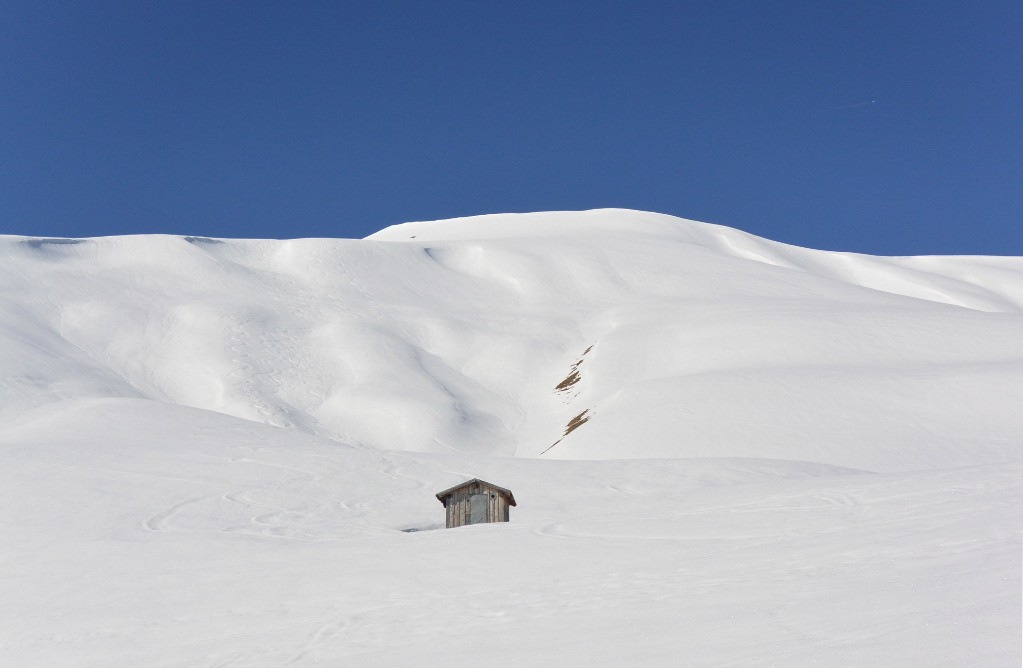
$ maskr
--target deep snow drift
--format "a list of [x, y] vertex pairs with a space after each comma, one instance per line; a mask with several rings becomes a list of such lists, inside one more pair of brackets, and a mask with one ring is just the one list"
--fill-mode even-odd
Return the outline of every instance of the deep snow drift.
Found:
[[[986, 257], [885, 258], [799, 249], [726, 228], [649, 213], [606, 211], [491, 216], [393, 226], [364, 240], [261, 241], [152, 236], [72, 240], [0, 237], [0, 499], [5, 507], [0, 662], [13, 665], [438, 665], [483, 655], [497, 665], [738, 665], [1019, 665], [1021, 600], [1020, 496], [1023, 437], [1023, 259]], [[444, 517], [433, 493], [475, 475], [511, 488], [519, 501], [510, 524], [435, 531]]]

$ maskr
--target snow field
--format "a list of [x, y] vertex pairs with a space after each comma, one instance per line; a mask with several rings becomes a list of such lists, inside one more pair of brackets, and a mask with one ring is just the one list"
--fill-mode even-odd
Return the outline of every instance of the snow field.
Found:
[[[658, 665], [877, 665], [1009, 665], [1018, 651], [1021, 570], [1018, 525], [1023, 480], [1018, 466], [879, 474], [803, 462], [733, 458], [569, 462], [392, 452], [345, 447], [320, 438], [206, 412], [140, 400], [79, 401], [51, 413], [44, 428], [33, 420], [7, 430], [3, 443], [4, 535], [19, 537], [5, 548], [2, 654], [10, 665], [437, 665], [483, 652], [497, 665], [608, 665], [638, 659]], [[438, 530], [444, 515], [432, 493], [469, 475], [497, 478], [511, 486], [519, 501], [510, 524]]]
[[[1023, 440], [1023, 261], [1019, 258], [882, 258], [795, 248], [726, 228], [640, 212], [608, 210], [485, 217], [398, 225], [363, 240], [233, 240], [156, 236], [71, 240], [0, 237], [0, 529], [8, 539], [0, 548], [0, 664], [34, 666], [445, 665], [482, 656], [495, 665], [1019, 665], [1021, 628], [1021, 473]], [[512, 489], [519, 503], [509, 524], [446, 530], [435, 492], [477, 475]]]

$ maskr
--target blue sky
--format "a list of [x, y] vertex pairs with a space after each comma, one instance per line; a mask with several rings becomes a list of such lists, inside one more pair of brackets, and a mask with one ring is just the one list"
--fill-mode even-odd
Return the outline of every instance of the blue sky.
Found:
[[0, 233], [56, 236], [163, 233], [234, 237], [360, 237], [393, 223], [484, 213], [622, 207], [650, 210], [722, 224], [801, 246], [882, 254], [1023, 254], [1023, 2], [778, 1], [646, 2], [231, 2], [64, 2], [7, 0], [0, 9]]

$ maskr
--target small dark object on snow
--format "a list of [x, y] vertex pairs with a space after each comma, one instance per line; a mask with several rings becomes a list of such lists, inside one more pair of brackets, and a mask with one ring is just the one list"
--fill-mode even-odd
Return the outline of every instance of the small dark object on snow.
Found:
[[517, 505], [511, 491], [480, 479], [474, 478], [436, 494], [436, 496], [446, 508], [446, 528], [450, 528], [479, 523], [509, 522], [509, 508]]

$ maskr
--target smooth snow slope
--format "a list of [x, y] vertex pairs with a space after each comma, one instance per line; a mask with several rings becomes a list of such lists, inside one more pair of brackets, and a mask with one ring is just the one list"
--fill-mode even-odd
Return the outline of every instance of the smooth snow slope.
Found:
[[[69, 240], [3, 238], [2, 299], [0, 418], [63, 398], [100, 397], [149, 398], [297, 429], [347, 443], [390, 449], [586, 459], [637, 457], [743, 456], [798, 459], [881, 471], [1000, 462], [1017, 453], [1023, 393], [1023, 262], [1016, 258], [879, 258], [797, 249], [721, 227], [627, 210], [483, 217], [395, 226], [364, 240], [233, 241], [157, 236]], [[555, 392], [578, 363], [579, 382]], [[589, 421], [559, 442], [576, 416]]]
[[[244, 241], [156, 236], [73, 240], [0, 237], [0, 568], [0, 665], [109, 666], [447, 665], [483, 657], [493, 665], [1020, 665], [1022, 491], [1023, 487], [1023, 259], [977, 257], [882, 258], [795, 248], [725, 228], [653, 214], [615, 210], [482, 217], [394, 226], [365, 240]], [[475, 475], [512, 488], [519, 502], [510, 524], [437, 531], [444, 514], [432, 493]]]

